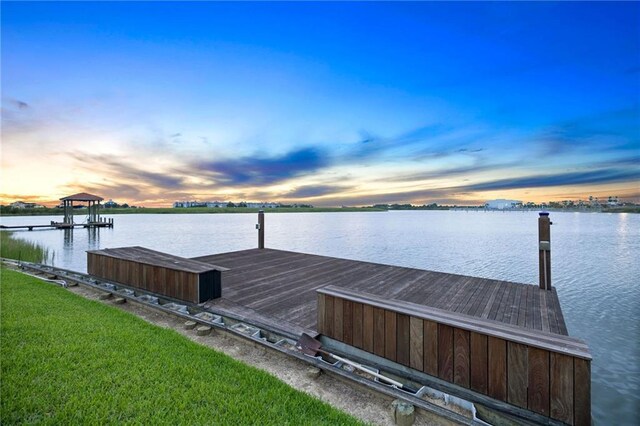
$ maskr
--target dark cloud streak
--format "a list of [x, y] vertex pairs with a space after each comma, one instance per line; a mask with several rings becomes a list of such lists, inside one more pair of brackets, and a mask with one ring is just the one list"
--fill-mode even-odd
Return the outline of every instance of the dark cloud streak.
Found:
[[198, 163], [193, 165], [195, 173], [202, 172], [212, 175], [219, 182], [229, 185], [265, 185], [274, 184], [288, 179], [310, 174], [331, 165], [330, 157], [321, 149], [313, 147], [306, 147], [298, 150], [291, 151], [279, 156], [267, 157], [263, 156], [245, 157], [234, 159], [223, 159]]
[[630, 182], [640, 179], [640, 169], [623, 170], [613, 169], [610, 168], [592, 171], [575, 172], [546, 175], [537, 175], [511, 179], [504, 179], [463, 186], [464, 187], [451, 188], [463, 191], [478, 191], [501, 190], [548, 187], [571, 185], [600, 184]]

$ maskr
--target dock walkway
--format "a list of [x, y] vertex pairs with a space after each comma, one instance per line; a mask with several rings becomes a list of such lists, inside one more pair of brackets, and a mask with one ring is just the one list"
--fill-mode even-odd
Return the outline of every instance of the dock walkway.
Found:
[[217, 304], [231, 303], [253, 310], [257, 316], [284, 322], [294, 327], [315, 330], [317, 323], [317, 301], [316, 290], [330, 285], [368, 293], [386, 298], [410, 302], [525, 328], [563, 335], [568, 334], [555, 289], [543, 290], [536, 285], [524, 284], [358, 261], [272, 249], [252, 249], [193, 258], [198, 261], [230, 268], [223, 275], [222, 299], [210, 300], [204, 305], [214, 310]]

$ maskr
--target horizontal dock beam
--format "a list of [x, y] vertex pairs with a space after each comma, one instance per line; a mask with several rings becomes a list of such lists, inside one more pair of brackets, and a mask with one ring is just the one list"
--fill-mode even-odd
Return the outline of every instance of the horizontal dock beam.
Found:
[[87, 228], [103, 228], [101, 227], [109, 228], [113, 228], [113, 222], [112, 220], [108, 222], [96, 222], [80, 224], [53, 223], [46, 225], [0, 225], [0, 229], [27, 229], [31, 232], [34, 228], [47, 229], [73, 229], [78, 227]]

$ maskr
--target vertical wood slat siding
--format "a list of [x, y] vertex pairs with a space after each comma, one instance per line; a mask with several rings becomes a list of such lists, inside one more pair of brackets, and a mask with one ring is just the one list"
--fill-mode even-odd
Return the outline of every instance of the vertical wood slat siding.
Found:
[[488, 383], [488, 340], [486, 335], [478, 334], [480, 333], [471, 332], [470, 339], [470, 356], [471, 360], [470, 367], [470, 385], [471, 389], [484, 394], [487, 394]]
[[453, 335], [454, 330], [452, 327], [441, 324], [437, 324], [438, 336], [438, 377], [453, 383], [453, 356], [454, 340]]
[[344, 306], [343, 308], [344, 303], [343, 299], [339, 298], [334, 298], [334, 310], [333, 315], [334, 313], [333, 332], [334, 336], [333, 336], [336, 340], [343, 341], [343, 326]]
[[527, 408], [528, 371], [528, 355], [527, 346], [512, 342], [507, 342], [507, 364], [508, 402], [523, 408]]
[[424, 372], [436, 377], [438, 376], [438, 353], [439, 355], [438, 346], [438, 324], [435, 322], [427, 320], [423, 320], [423, 324], [424, 332], [423, 336], [424, 348]]
[[406, 366], [410, 366], [410, 353], [411, 349], [410, 336], [410, 319], [409, 315], [397, 314], [397, 325], [396, 332], [397, 336], [396, 353], [397, 362]]
[[370, 353], [374, 353], [374, 308], [369, 305], [363, 305], [363, 349]]
[[325, 333], [330, 337], [335, 338], [334, 328], [333, 324], [334, 312], [334, 297], [326, 295], [325, 300]]
[[396, 361], [397, 357], [396, 351], [397, 347], [397, 330], [396, 323], [397, 319], [397, 315], [394, 311], [385, 310], [385, 358]]
[[317, 293], [317, 319], [318, 319], [317, 323], [318, 325], [317, 330], [319, 334], [323, 334], [327, 335], [326, 325], [325, 305], [325, 301], [328, 296], [321, 293]]
[[569, 356], [551, 352], [550, 357], [550, 411], [551, 417], [569, 424], [573, 424], [573, 393], [574, 387], [573, 358]]
[[360, 303], [353, 303], [353, 346], [363, 350], [363, 305]]
[[415, 317], [410, 317], [410, 367], [419, 371], [423, 371], [424, 365], [424, 339], [423, 332], [424, 334], [423, 320]]
[[507, 395], [507, 349], [505, 340], [489, 336], [488, 339], [488, 395], [499, 400], [506, 401]]
[[346, 300], [343, 303], [343, 337], [342, 341], [347, 344], [352, 345], [353, 343], [353, 302]]
[[[339, 297], [327, 295], [318, 299], [318, 323], [326, 335], [345, 342], [349, 341], [366, 351], [500, 400], [568, 424], [591, 425], [591, 383], [590, 360], [514, 341], [510, 341], [508, 336], [495, 337], [476, 329], [471, 331], [399, 311], [382, 308], [380, 304], [370, 305], [361, 301], [344, 300]], [[339, 325], [339, 330], [331, 330]]]
[[574, 402], [574, 423], [577, 425], [591, 425], [591, 394], [590, 390], [591, 382], [591, 378], [590, 363], [583, 359], [574, 358], [574, 387], [575, 391]]
[[384, 357], [385, 355], [385, 318], [384, 309], [378, 308], [373, 308], [374, 326], [374, 354]]
[[528, 407], [530, 410], [549, 417], [550, 402], [549, 397], [550, 375], [550, 365], [549, 367], [550, 357], [549, 352], [538, 348], [528, 347]]
[[462, 329], [454, 328], [454, 383], [467, 388], [470, 388], [470, 332]]

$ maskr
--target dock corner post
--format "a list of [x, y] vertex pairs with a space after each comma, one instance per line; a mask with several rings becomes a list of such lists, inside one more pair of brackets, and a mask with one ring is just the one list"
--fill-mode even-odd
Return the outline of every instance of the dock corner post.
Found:
[[548, 212], [540, 212], [538, 221], [539, 239], [539, 285], [541, 289], [547, 290], [551, 290], [551, 266], [550, 243], [550, 227], [551, 223]]
[[258, 223], [256, 227], [258, 231], [258, 248], [260, 249], [264, 249], [264, 212], [263, 210], [259, 210], [258, 215]]

